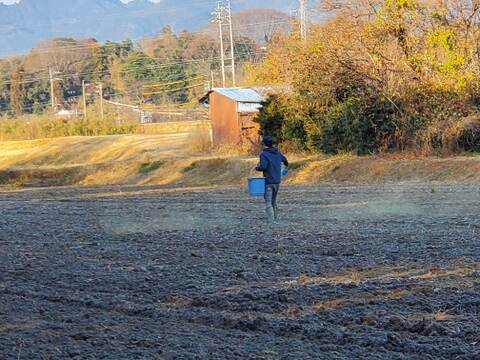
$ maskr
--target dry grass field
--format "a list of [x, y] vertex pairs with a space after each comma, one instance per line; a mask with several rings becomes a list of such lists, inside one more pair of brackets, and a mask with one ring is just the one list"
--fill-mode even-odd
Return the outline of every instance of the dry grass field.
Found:
[[[205, 129], [201, 123], [192, 129], [190, 125], [178, 133], [176, 125], [163, 125], [166, 133], [158, 135], [131, 135], [84, 137], [71, 137], [25, 141], [0, 142], [0, 185], [17, 188], [69, 185], [151, 184], [181, 187], [186, 186], [235, 185], [243, 184], [257, 162], [256, 157], [249, 155], [236, 155], [231, 151], [210, 151]], [[473, 157], [400, 159], [384, 157], [361, 157], [345, 154], [334, 156], [309, 156], [291, 155], [291, 172], [286, 182], [290, 184], [404, 182], [480, 181], [480, 157]]]

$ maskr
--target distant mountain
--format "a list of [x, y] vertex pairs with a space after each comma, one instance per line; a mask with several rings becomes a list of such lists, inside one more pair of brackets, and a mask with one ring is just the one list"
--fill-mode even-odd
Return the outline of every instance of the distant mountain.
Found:
[[[153, 3], [148, 0], [135, 0], [127, 4], [117, 0], [21, 0], [18, 4], [10, 5], [0, 4], [0, 55], [27, 51], [42, 39], [56, 37], [93, 37], [100, 41], [111, 40], [118, 40], [158, 34], [164, 26], [169, 25], [176, 31], [185, 30], [196, 30], [204, 27], [210, 20], [216, 1], [192, 0], [163, 0], [158, 3]], [[289, 12], [293, 0], [232, 0], [234, 11], [256, 8], [267, 8]]]

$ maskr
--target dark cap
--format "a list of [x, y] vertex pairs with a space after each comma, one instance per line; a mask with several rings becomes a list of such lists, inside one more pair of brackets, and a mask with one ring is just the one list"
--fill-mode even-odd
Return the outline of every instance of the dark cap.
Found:
[[274, 142], [272, 137], [270, 136], [265, 136], [262, 141], [265, 146], [267, 147], [271, 147], [273, 146], [273, 142]]

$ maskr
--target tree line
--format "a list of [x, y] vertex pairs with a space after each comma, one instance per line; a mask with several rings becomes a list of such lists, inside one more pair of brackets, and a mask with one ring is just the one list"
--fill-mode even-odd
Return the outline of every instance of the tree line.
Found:
[[[105, 98], [113, 98], [136, 105], [141, 105], [146, 103], [155, 105], [184, 103], [196, 98], [203, 91], [207, 81], [218, 76], [219, 58], [218, 40], [209, 34], [184, 32], [174, 33], [170, 27], [165, 27], [158, 36], [142, 39], [136, 43], [130, 40], [100, 44], [94, 39], [59, 38], [42, 41], [26, 55], [0, 60], [0, 114], [15, 117], [25, 114], [45, 114], [51, 110], [52, 91], [56, 108], [81, 108], [82, 97], [82, 82], [93, 84], [102, 84]], [[235, 49], [240, 61], [249, 61], [258, 49], [258, 45], [248, 38], [237, 37], [235, 41]], [[155, 94], [146, 96], [144, 85], [153, 83], [161, 86]], [[93, 103], [98, 96], [87, 92], [87, 103]], [[196, 82], [192, 85], [191, 80], [195, 78]]]

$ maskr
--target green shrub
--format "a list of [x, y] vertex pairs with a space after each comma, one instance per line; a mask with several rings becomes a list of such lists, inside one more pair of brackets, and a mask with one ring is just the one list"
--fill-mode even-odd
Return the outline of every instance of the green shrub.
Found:
[[458, 132], [457, 143], [460, 150], [467, 152], [471, 152], [480, 153], [480, 120], [475, 118], [476, 119], [470, 119], [464, 122], [464, 123]]
[[159, 169], [163, 164], [164, 163], [160, 161], [157, 161], [149, 163], [144, 163], [140, 165], [138, 172], [142, 175], [147, 175], [152, 172]]
[[304, 121], [300, 118], [298, 113], [293, 113], [290, 111], [294, 108], [293, 104], [295, 100], [285, 96], [277, 95], [271, 95], [263, 105], [258, 117], [255, 121], [260, 124], [260, 134], [263, 136], [268, 135], [273, 137], [277, 143], [282, 143], [289, 142], [296, 150], [306, 150], [307, 133], [305, 129]]
[[400, 126], [399, 113], [394, 104], [386, 100], [375, 97], [367, 98], [352, 96], [330, 104], [325, 113], [319, 110], [311, 109], [307, 112], [289, 116], [290, 111], [281, 98], [274, 96], [267, 101], [258, 118], [262, 134], [267, 134], [275, 137], [279, 142], [295, 144], [298, 150], [314, 150], [333, 154], [341, 152], [354, 152], [358, 154], [369, 154], [380, 150], [402, 147], [395, 137], [396, 132]]
[[266, 136], [266, 135], [274, 137], [276, 141], [281, 142], [284, 140], [282, 134], [282, 128], [285, 121], [286, 111], [284, 107], [282, 99], [278, 96], [274, 95], [267, 99], [264, 103], [259, 115], [256, 119], [256, 121], [260, 126], [260, 132], [262, 136]]
[[182, 173], [188, 173], [196, 169], [198, 165], [197, 161], [193, 162], [189, 165], [183, 169], [182, 168]]

